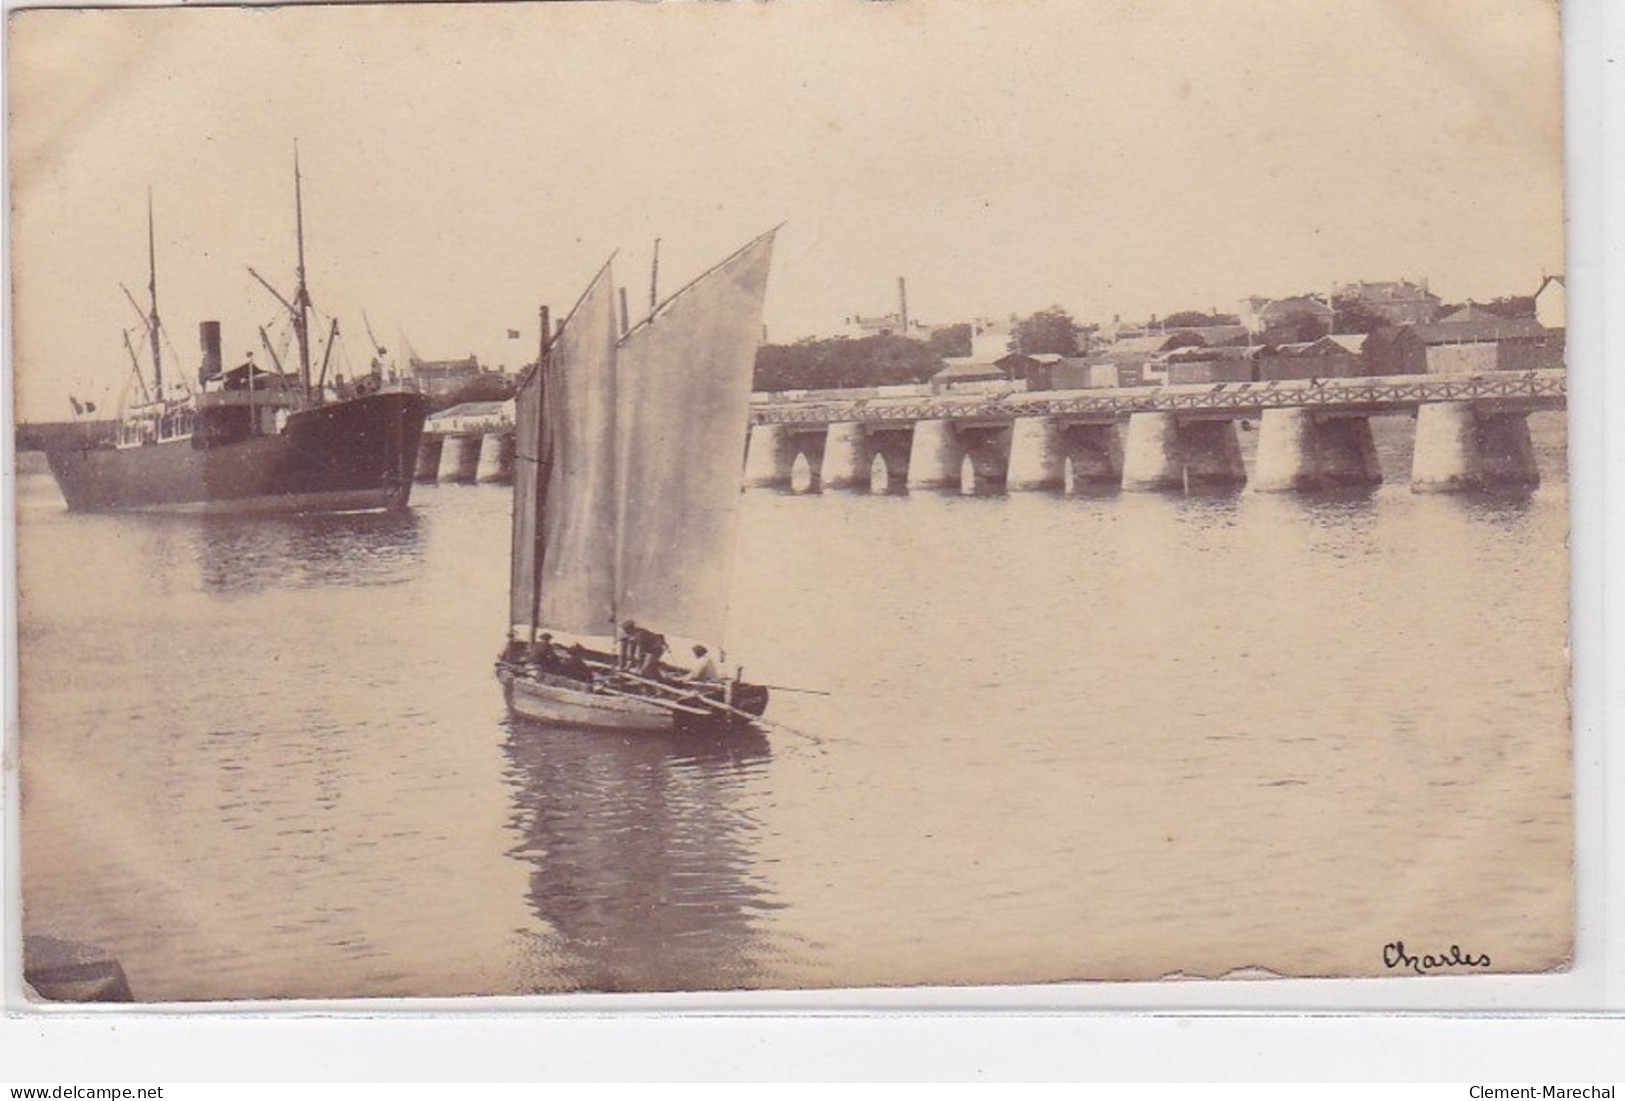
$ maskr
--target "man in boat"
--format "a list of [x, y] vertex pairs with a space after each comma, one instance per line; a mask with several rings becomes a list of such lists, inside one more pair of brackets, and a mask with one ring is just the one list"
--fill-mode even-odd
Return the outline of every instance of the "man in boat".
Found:
[[503, 651], [500, 660], [510, 664], [518, 664], [524, 661], [526, 656], [526, 647], [511, 630], [507, 636], [506, 643]]
[[636, 671], [639, 676], [652, 680], [661, 680], [660, 660], [668, 648], [665, 637], [649, 630], [639, 629], [636, 644]]
[[660, 679], [660, 660], [668, 648], [665, 637], [653, 631], [640, 627], [630, 618], [622, 622], [618, 636], [618, 666], [649, 679]]
[[564, 676], [591, 684], [593, 680], [593, 675], [585, 659], [585, 651], [580, 643], [574, 643], [560, 661], [559, 672]]
[[561, 664], [561, 658], [552, 641], [552, 635], [544, 632], [531, 647], [528, 656], [529, 662], [545, 672], [554, 672], [558, 670]]
[[715, 660], [704, 645], [696, 644], [693, 648], [694, 660], [684, 679], [690, 683], [713, 682], [719, 679], [719, 670]]
[[617, 667], [624, 669], [631, 669], [635, 666], [636, 646], [639, 630], [634, 620], [628, 618], [621, 623], [617, 635]]

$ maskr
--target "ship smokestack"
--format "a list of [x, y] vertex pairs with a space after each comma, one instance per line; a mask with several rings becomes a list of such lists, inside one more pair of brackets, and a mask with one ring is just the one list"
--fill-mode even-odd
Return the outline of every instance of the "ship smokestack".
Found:
[[906, 289], [906, 282], [904, 277], [898, 276], [899, 305], [901, 328], [901, 335], [907, 337], [910, 333]]
[[202, 361], [199, 371], [199, 383], [221, 374], [223, 366], [220, 321], [202, 321], [199, 326], [199, 336], [202, 353]]

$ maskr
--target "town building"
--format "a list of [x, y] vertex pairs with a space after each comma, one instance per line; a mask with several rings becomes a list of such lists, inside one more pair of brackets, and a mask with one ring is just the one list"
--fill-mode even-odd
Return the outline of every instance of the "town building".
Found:
[[956, 392], [1005, 392], [1015, 387], [1005, 369], [996, 362], [972, 357], [949, 357], [944, 360], [946, 366], [931, 377], [929, 384], [932, 393], [937, 394]]
[[900, 275], [897, 280], [898, 304], [896, 311], [876, 316], [852, 315], [845, 319], [846, 335], [856, 338], [883, 336], [901, 336], [923, 341], [929, 339], [936, 330], [935, 326], [927, 325], [911, 317], [908, 305], [906, 279]]
[[972, 320], [972, 352], [968, 359], [991, 362], [1000, 358], [1010, 351], [1014, 323], [1010, 320], [996, 320], [985, 318], [977, 318]]
[[1566, 330], [1566, 283], [1564, 275], [1546, 276], [1535, 294], [1535, 316], [1543, 327], [1550, 330]]
[[1418, 282], [1406, 280], [1379, 282], [1355, 282], [1343, 284], [1334, 284], [1331, 291], [1333, 303], [1340, 307], [1355, 306], [1380, 317], [1392, 324], [1424, 324], [1436, 319], [1442, 301], [1429, 291], [1426, 278]]
[[1533, 318], [1503, 318], [1474, 307], [1452, 314], [1453, 318], [1424, 325], [1405, 325], [1370, 333], [1361, 351], [1365, 374], [1477, 374], [1483, 372], [1562, 368], [1564, 364], [1564, 331], [1546, 329]]
[[1201, 346], [1188, 346], [1169, 352], [1164, 361], [1166, 368], [1166, 382], [1171, 385], [1184, 385], [1214, 383], [1249, 382], [1255, 378], [1254, 349], [1236, 346], [1209, 347]]
[[928, 340], [937, 328], [911, 318], [906, 319], [898, 311], [876, 316], [851, 315], [845, 318], [845, 335], [854, 338], [906, 335], [915, 340]]
[[472, 355], [466, 359], [443, 361], [426, 361], [413, 356], [409, 360], [410, 372], [422, 392], [432, 398], [441, 396], [482, 375], [482, 369], [476, 356]]
[[1345, 335], [1323, 337], [1314, 341], [1272, 346], [1262, 349], [1257, 357], [1256, 379], [1263, 381], [1302, 379], [1361, 377], [1365, 372], [1365, 365], [1359, 353], [1365, 342], [1362, 334], [1356, 338]]
[[1331, 331], [1335, 316], [1331, 307], [1321, 298], [1305, 295], [1299, 295], [1278, 299], [1250, 297], [1241, 301], [1238, 311], [1240, 322], [1248, 333], [1270, 342], [1289, 342], [1301, 338], [1297, 327], [1306, 320], [1319, 326], [1322, 332]]
[[511, 429], [515, 422], [515, 401], [510, 399], [506, 401], [470, 402], [460, 404], [432, 415], [425, 421], [425, 430], [432, 434], [484, 433]]

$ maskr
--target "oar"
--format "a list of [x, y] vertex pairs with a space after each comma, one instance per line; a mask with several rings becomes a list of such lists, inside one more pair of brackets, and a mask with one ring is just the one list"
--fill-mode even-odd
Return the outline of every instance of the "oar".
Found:
[[703, 705], [744, 719], [750, 722], [765, 725], [805, 739], [819, 746], [823, 745], [823, 739], [815, 735], [798, 730], [783, 723], [744, 711], [702, 695], [693, 697]]
[[615, 678], [620, 678], [668, 693], [687, 696], [692, 693], [671, 685], [622, 670], [618, 670], [609, 675]]
[[698, 694], [683, 693], [677, 688], [624, 671], [619, 674], [635, 682], [670, 692], [679, 693], [707, 707], [743, 718], [751, 722], [769, 726], [808, 740], [820, 746], [824, 744], [822, 739], [817, 736], [801, 731], [782, 723], [753, 714]]
[[760, 686], [771, 690], [825, 696], [832, 696], [833, 693], [826, 691], [806, 688], [769, 684], [765, 684]]

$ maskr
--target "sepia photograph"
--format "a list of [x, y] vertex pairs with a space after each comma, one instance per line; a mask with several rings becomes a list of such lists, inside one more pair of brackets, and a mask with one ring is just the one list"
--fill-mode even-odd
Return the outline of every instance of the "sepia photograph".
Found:
[[20, 964], [29, 1003], [215, 1003], [918, 988], [1382, 978], [1398, 983], [1566, 972], [1576, 950], [1562, 31], [1553, 0], [944, 0], [665, 3], [509, 3], [11, 10], [7, 23], [13, 481]]

